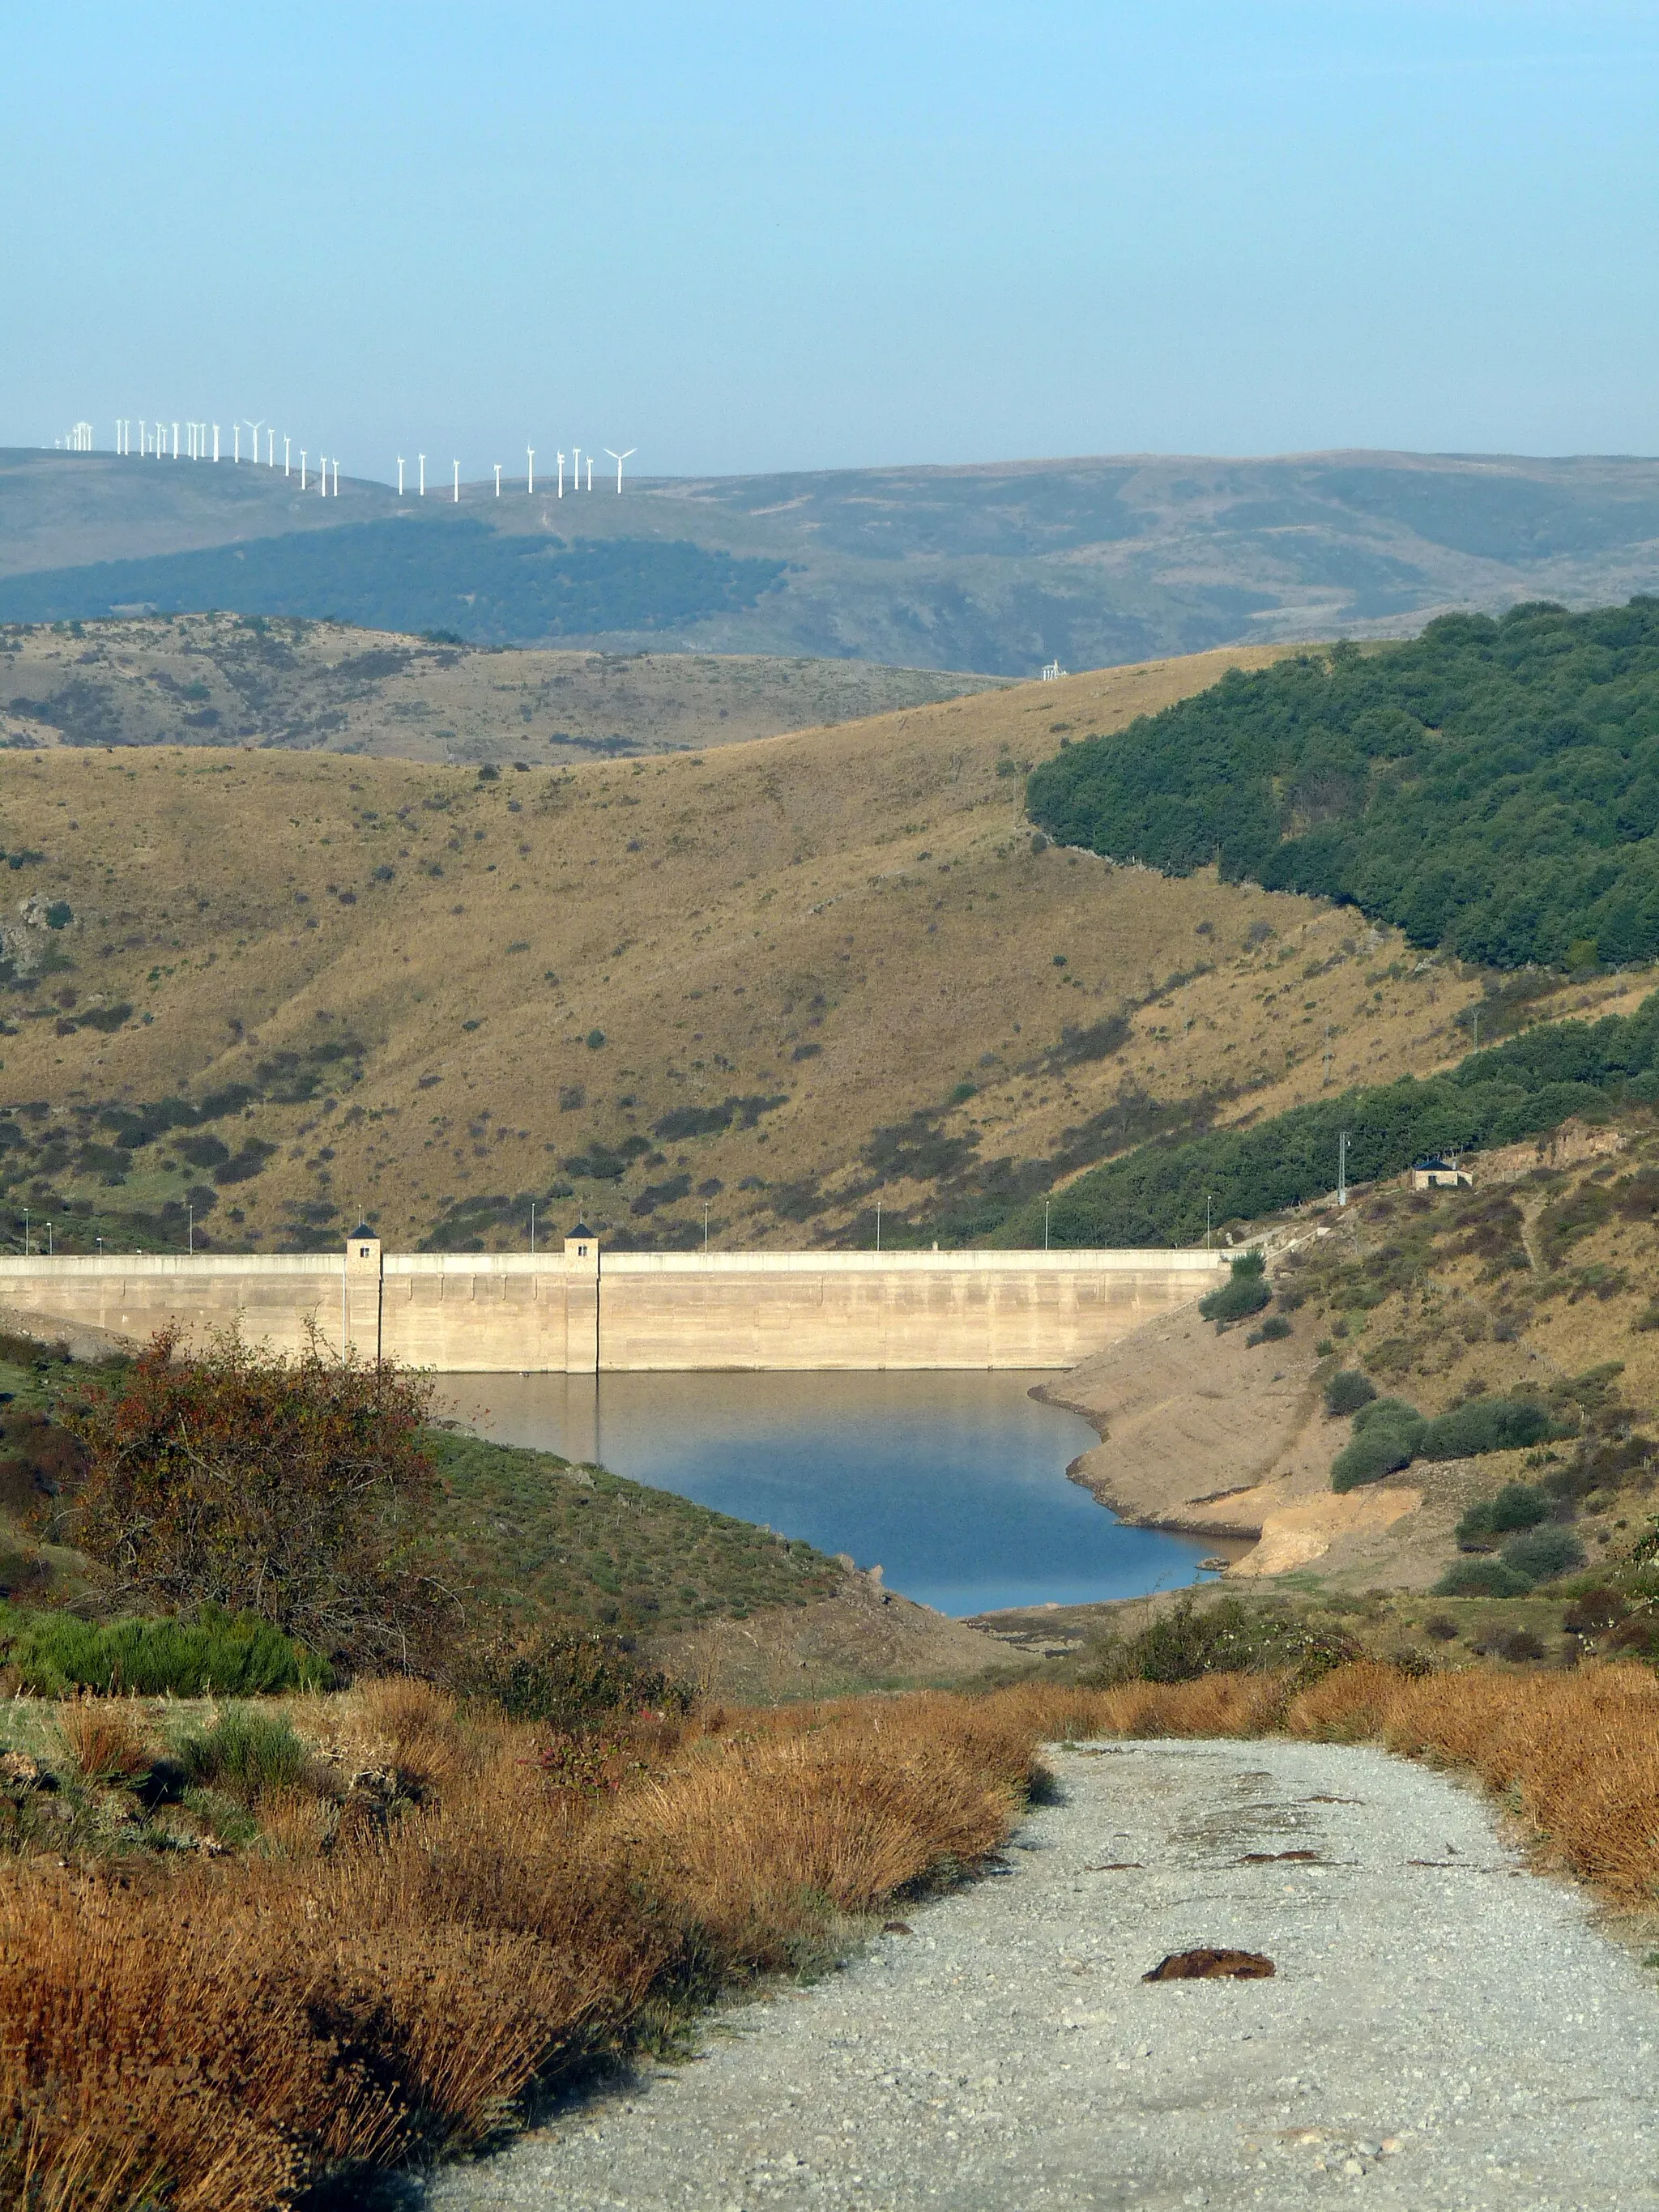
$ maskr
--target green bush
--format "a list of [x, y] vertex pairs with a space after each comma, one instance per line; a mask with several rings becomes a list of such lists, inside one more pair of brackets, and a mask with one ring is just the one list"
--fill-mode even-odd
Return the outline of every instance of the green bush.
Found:
[[1370, 1379], [1358, 1369], [1341, 1369], [1331, 1376], [1325, 1386], [1324, 1397], [1327, 1413], [1334, 1417], [1355, 1414], [1364, 1407], [1376, 1400], [1377, 1393]]
[[1359, 1656], [1358, 1647], [1334, 1630], [1318, 1628], [1266, 1607], [1249, 1607], [1233, 1596], [1201, 1607], [1187, 1595], [1131, 1638], [1110, 1634], [1096, 1646], [1091, 1663], [1081, 1678], [1087, 1686], [1105, 1686], [1127, 1680], [1175, 1682], [1194, 1680], [1212, 1672], [1288, 1670], [1294, 1683], [1304, 1684]]
[[1512, 1537], [1502, 1551], [1503, 1564], [1512, 1572], [1523, 1575], [1534, 1582], [1549, 1582], [1584, 1565], [1586, 1554], [1581, 1543], [1567, 1528], [1545, 1524]]
[[1416, 1437], [1425, 1425], [1421, 1413], [1407, 1401], [1394, 1397], [1380, 1397], [1372, 1399], [1356, 1413], [1353, 1424], [1355, 1435], [1384, 1430], [1411, 1438], [1415, 1456]]
[[198, 1696], [211, 1693], [242, 1697], [331, 1686], [332, 1672], [321, 1658], [256, 1616], [232, 1614], [207, 1606], [193, 1615], [91, 1623], [62, 1612], [28, 1611], [0, 1604], [0, 1657], [17, 1672], [22, 1687], [40, 1695], [56, 1696], [77, 1688], [108, 1694]]
[[1332, 1489], [1343, 1493], [1376, 1481], [1409, 1465], [1412, 1455], [1410, 1447], [1396, 1432], [1385, 1429], [1358, 1435], [1337, 1455], [1332, 1468]]
[[1458, 1522], [1455, 1533], [1459, 1546], [1469, 1551], [1490, 1548], [1488, 1539], [1530, 1528], [1548, 1519], [1552, 1508], [1548, 1494], [1534, 1486], [1517, 1482], [1506, 1485], [1494, 1498], [1474, 1504]]
[[1290, 1337], [1292, 1332], [1291, 1322], [1281, 1315], [1273, 1315], [1267, 1317], [1258, 1328], [1249, 1333], [1246, 1339], [1247, 1347], [1253, 1347], [1261, 1343], [1280, 1341]]
[[1205, 1318], [1216, 1322], [1218, 1328], [1243, 1319], [1267, 1306], [1273, 1294], [1265, 1279], [1265, 1259], [1259, 1251], [1249, 1251], [1232, 1260], [1228, 1283], [1206, 1295], [1200, 1303], [1199, 1312]]
[[1417, 1446], [1418, 1455], [1431, 1460], [1443, 1461], [1533, 1445], [1556, 1433], [1546, 1411], [1534, 1403], [1498, 1396], [1475, 1398], [1425, 1424]]
[[208, 1789], [239, 1805], [249, 1808], [264, 1791], [295, 1788], [307, 1779], [313, 1755], [285, 1717], [239, 1705], [227, 1709], [212, 1729], [186, 1735], [175, 1746], [175, 1757], [188, 1787]]
[[1508, 1597], [1526, 1595], [1533, 1586], [1531, 1578], [1497, 1559], [1462, 1559], [1449, 1567], [1434, 1587], [1434, 1594], [1447, 1596]]

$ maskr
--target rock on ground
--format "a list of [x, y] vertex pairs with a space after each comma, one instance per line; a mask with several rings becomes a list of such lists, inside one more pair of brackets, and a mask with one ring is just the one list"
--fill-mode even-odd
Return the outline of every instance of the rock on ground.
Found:
[[[1025, 1820], [996, 1875], [904, 1915], [914, 1934], [885, 1933], [826, 1984], [752, 2001], [710, 2020], [698, 2063], [648, 2069], [492, 2160], [443, 2172], [431, 2187], [433, 2212], [712, 2212], [768, 2206], [1027, 2212], [1063, 2208], [1396, 2206], [1414, 2212], [1612, 2212], [1659, 2205], [1659, 2122], [1652, 2097], [1659, 1992], [1632, 1954], [1598, 1932], [1583, 1894], [1525, 1872], [1481, 1802], [1441, 1777], [1365, 1748], [1231, 1741], [1113, 1745], [1056, 1753], [1057, 1800]], [[1164, 1954], [1202, 1944], [1267, 1953], [1278, 1971], [1264, 1980], [1142, 1982]]]

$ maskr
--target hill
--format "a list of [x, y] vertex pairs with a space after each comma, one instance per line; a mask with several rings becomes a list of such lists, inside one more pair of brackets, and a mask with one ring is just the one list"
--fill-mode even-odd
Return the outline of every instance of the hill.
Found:
[[[1198, 875], [1179, 881], [1049, 846], [1023, 818], [1024, 771], [1070, 736], [1113, 732], [1256, 656], [1217, 655], [1020, 688], [698, 754], [501, 772], [275, 751], [72, 749], [0, 755], [0, 839], [14, 890], [0, 928], [0, 1167], [13, 1238], [49, 1219], [58, 1249], [183, 1246], [193, 1208], [198, 1241], [265, 1249], [332, 1243], [361, 1207], [393, 1243], [459, 1249], [522, 1246], [533, 1200], [547, 1228], [581, 1212], [614, 1243], [684, 1247], [710, 1237], [732, 1243], [869, 1243], [878, 1202], [890, 1241], [981, 1237], [1030, 1198], [1152, 1135], [1227, 1124], [1459, 1057], [1482, 981], [1321, 902]], [[1565, 985], [1544, 977], [1525, 1013], [1635, 1002], [1639, 977]]]
[[0, 629], [0, 745], [245, 745], [464, 763], [550, 762], [690, 749], [849, 720], [996, 687], [996, 679], [849, 661], [765, 657], [481, 649], [442, 639], [359, 629], [343, 623], [195, 613]]
[[0, 622], [101, 617], [125, 605], [351, 618], [370, 628], [447, 629], [470, 640], [836, 658], [1027, 676], [1051, 659], [1080, 669], [1188, 653], [1229, 642], [1407, 634], [1448, 607], [1493, 611], [1544, 596], [1583, 607], [1659, 586], [1659, 462], [1617, 457], [1565, 459], [1344, 453], [1251, 460], [1133, 456], [699, 479], [629, 479], [625, 497], [469, 483], [459, 500], [398, 498], [383, 484], [342, 477], [339, 500], [319, 498], [272, 470], [15, 450], [0, 453]]
[[1659, 951], [1659, 874], [1652, 837], [1659, 823], [1659, 599], [1575, 616], [1547, 605], [1514, 608], [1498, 623], [1479, 615], [1441, 617], [1417, 640], [1364, 654], [1348, 646], [1224, 683], [1119, 734], [1077, 745], [1033, 774], [1029, 795], [1033, 817], [1060, 839], [1181, 875], [1214, 860], [1224, 877], [1334, 897], [1402, 928], [1411, 942], [1499, 966], [1582, 967], [1653, 959]]

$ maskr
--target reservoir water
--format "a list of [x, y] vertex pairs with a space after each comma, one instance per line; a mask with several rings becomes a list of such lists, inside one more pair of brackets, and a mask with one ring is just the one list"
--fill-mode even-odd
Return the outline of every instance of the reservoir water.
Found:
[[853, 1559], [861, 1569], [881, 1565], [886, 1586], [954, 1616], [1015, 1606], [1096, 1601], [1188, 1584], [1213, 1542], [1125, 1526], [1065, 1474], [1069, 1462], [1098, 1440], [1084, 1420], [1027, 1395], [1045, 1376], [1024, 1373], [628, 1373], [604, 1377], [461, 1374], [437, 1378], [452, 1414], [496, 1441], [600, 1463], [617, 1473]]

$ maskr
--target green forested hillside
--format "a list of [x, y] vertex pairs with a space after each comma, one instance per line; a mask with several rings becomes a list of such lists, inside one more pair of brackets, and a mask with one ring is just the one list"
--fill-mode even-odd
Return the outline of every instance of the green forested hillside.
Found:
[[427, 514], [256, 538], [242, 544], [41, 572], [0, 580], [0, 622], [29, 623], [103, 617], [119, 606], [146, 606], [164, 613], [219, 607], [252, 617], [330, 617], [364, 626], [434, 633], [485, 645], [614, 631], [653, 632], [752, 607], [784, 574], [782, 560], [738, 556], [681, 540], [562, 538], [550, 535], [507, 535], [468, 515], [447, 516], [434, 501]]
[[1059, 841], [1182, 876], [1216, 860], [1224, 878], [1334, 897], [1403, 929], [1413, 942], [1499, 966], [1587, 966], [1653, 959], [1659, 943], [1659, 599], [1573, 616], [1549, 604], [1517, 606], [1499, 620], [1465, 614], [1437, 619], [1415, 641], [1364, 654], [1350, 644], [1240, 675], [1122, 732], [1070, 746], [1030, 776], [1031, 817]]
[[[1340, 1133], [1348, 1133], [1348, 1178], [1359, 1182], [1401, 1171], [1422, 1153], [1506, 1144], [1553, 1128], [1574, 1113], [1596, 1115], [1621, 1099], [1659, 1102], [1659, 994], [1628, 1017], [1542, 1024], [1497, 1048], [1471, 1054], [1443, 1075], [1363, 1088], [1292, 1109], [1249, 1128], [1218, 1130], [1183, 1142], [1147, 1144], [1079, 1177], [1051, 1201], [1049, 1241], [1070, 1246], [1195, 1243], [1206, 1224], [1252, 1219], [1322, 1195], [1336, 1184]], [[1025, 1208], [997, 1233], [994, 1242], [1012, 1245], [1031, 1243], [1042, 1223], [1041, 1209]]]

